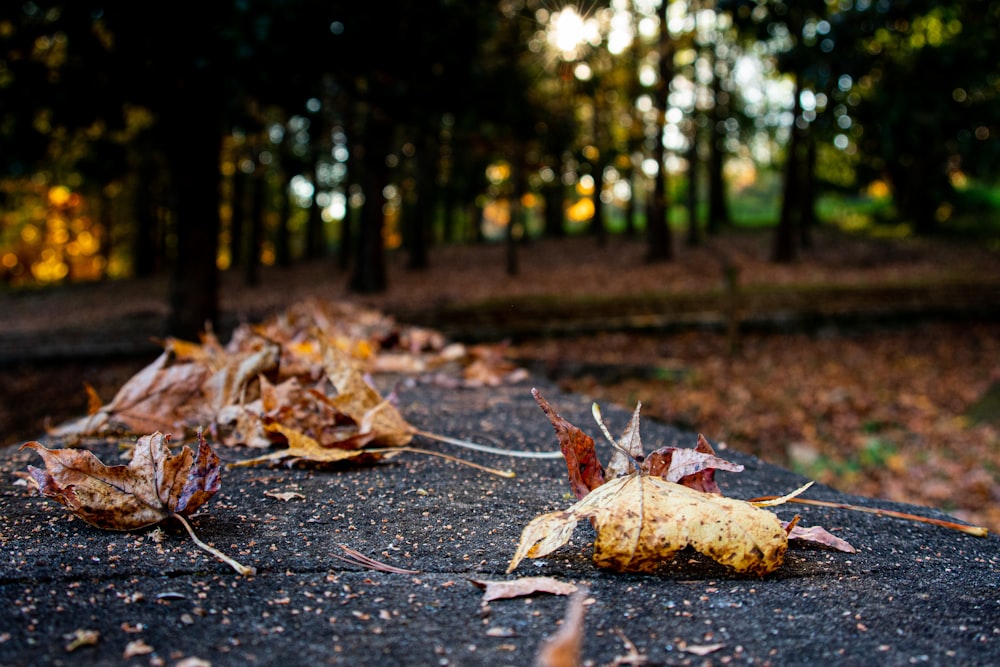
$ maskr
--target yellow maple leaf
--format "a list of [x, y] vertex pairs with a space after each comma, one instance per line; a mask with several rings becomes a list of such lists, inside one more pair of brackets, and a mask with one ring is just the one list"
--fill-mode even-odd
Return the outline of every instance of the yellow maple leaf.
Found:
[[776, 515], [744, 501], [706, 493], [652, 476], [636, 473], [606, 482], [567, 509], [538, 516], [524, 528], [518, 548], [507, 570], [511, 573], [525, 557], [534, 558], [545, 556], [568, 542], [580, 519], [592, 519], [597, 532], [593, 558], [596, 565], [618, 571], [651, 572], [671, 561], [677, 552], [688, 546], [737, 572], [763, 575], [773, 571], [782, 564], [788, 541], [784, 528]]

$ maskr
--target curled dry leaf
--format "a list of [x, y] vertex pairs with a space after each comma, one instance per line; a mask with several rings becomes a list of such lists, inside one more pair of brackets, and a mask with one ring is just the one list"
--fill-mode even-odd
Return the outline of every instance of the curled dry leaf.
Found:
[[251, 466], [270, 461], [287, 461], [291, 463], [302, 460], [314, 463], [326, 464], [339, 462], [360, 457], [371, 458], [381, 458], [392, 454], [383, 452], [369, 452], [363, 449], [353, 448], [349, 449], [332, 446], [327, 448], [310, 436], [306, 434], [280, 424], [270, 424], [265, 427], [265, 431], [279, 433], [287, 439], [287, 447], [264, 455], [228, 464], [232, 467], [242, 467]]
[[49, 449], [37, 442], [28, 442], [20, 447], [35, 450], [45, 462], [45, 470], [29, 466], [28, 470], [40, 493], [66, 506], [77, 516], [93, 526], [108, 530], [133, 530], [156, 524], [175, 514], [189, 515], [206, 502], [220, 487], [219, 458], [202, 438], [196, 457], [186, 445], [177, 455], [171, 455], [167, 445], [170, 436], [157, 433], [140, 437], [134, 447], [132, 459], [128, 465], [105, 466], [91, 451], [79, 449]]
[[574, 584], [567, 582], [563, 582], [551, 577], [539, 576], [541, 577], [524, 577], [508, 581], [495, 581], [470, 579], [471, 583], [484, 590], [482, 601], [484, 603], [499, 599], [505, 599], [526, 596], [538, 593], [547, 593], [555, 595], [569, 595], [576, 591], [578, 587]]
[[[714, 479], [715, 470], [741, 471], [744, 467], [719, 458], [702, 435], [694, 449], [662, 447], [645, 458], [639, 433], [639, 406], [619, 440], [612, 438], [595, 404], [594, 413], [597, 423], [615, 450], [607, 470], [601, 468], [590, 437], [558, 415], [536, 389], [531, 392], [554, 427], [566, 460], [571, 486], [580, 500], [566, 510], [538, 516], [526, 526], [507, 572], [512, 572], [523, 559], [545, 556], [569, 542], [578, 521], [589, 518], [597, 531], [593, 559], [596, 565], [616, 570], [650, 572], [672, 561], [678, 551], [690, 547], [737, 572], [765, 575], [781, 566], [790, 536], [776, 515], [749, 502], [723, 497]], [[819, 534], [799, 529], [792, 532], [796, 539], [807, 539]], [[809, 486], [773, 501], [778, 505]]]
[[45, 464], [45, 469], [29, 466], [28, 471], [40, 494], [61, 503], [86, 522], [100, 529], [128, 531], [150, 526], [172, 517], [179, 521], [199, 547], [208, 551], [242, 574], [252, 574], [253, 569], [241, 565], [198, 539], [185, 518], [207, 502], [220, 488], [220, 459], [200, 435], [197, 456], [186, 446], [177, 454], [171, 454], [167, 444], [169, 436], [158, 432], [140, 437], [133, 449], [132, 458], [128, 465], [105, 466], [92, 452], [80, 449], [49, 449], [37, 442], [28, 442], [21, 446], [38, 452]]
[[593, 439], [581, 430], [560, 416], [535, 388], [531, 390], [533, 396], [554, 427], [566, 462], [571, 486], [578, 499], [583, 497], [593, 489], [604, 483], [605, 479], [604, 469], [597, 457]]
[[597, 532], [593, 557], [596, 565], [624, 572], [651, 572], [670, 562], [678, 551], [689, 546], [736, 571], [764, 575], [781, 566], [787, 545], [787, 536], [779, 519], [772, 513], [739, 500], [706, 493], [647, 475], [634, 474], [607, 482], [567, 509], [542, 515], [531, 521], [524, 529], [519, 546], [507, 570], [511, 573], [525, 557], [535, 558], [545, 556], [567, 543], [580, 519], [591, 519]]

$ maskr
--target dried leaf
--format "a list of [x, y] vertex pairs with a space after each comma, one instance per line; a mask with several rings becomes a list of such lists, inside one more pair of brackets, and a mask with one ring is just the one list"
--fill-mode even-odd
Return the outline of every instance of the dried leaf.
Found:
[[147, 655], [154, 652], [154, 648], [146, 643], [143, 639], [139, 639], [128, 642], [122, 654], [123, 659], [128, 660], [134, 657], [142, 655]]
[[387, 455], [383, 452], [368, 452], [359, 448], [324, 447], [313, 438], [294, 429], [278, 424], [270, 424], [265, 427], [267, 431], [280, 433], [287, 439], [288, 447], [271, 453], [229, 464], [232, 467], [240, 467], [251, 466], [264, 462], [286, 460], [292, 462], [303, 460], [315, 463], [333, 463], [363, 456], [377, 459]]
[[29, 471], [41, 494], [63, 504], [84, 521], [99, 528], [111, 530], [132, 530], [153, 525], [175, 514], [189, 515], [215, 494], [220, 484], [218, 456], [201, 438], [197, 458], [186, 445], [179, 454], [171, 455], [166, 443], [170, 438], [158, 432], [139, 438], [134, 448], [132, 459], [128, 465], [105, 466], [92, 452], [80, 449], [49, 449], [37, 442], [28, 442], [20, 447], [36, 450], [46, 464], [44, 470], [29, 466]]
[[821, 544], [843, 552], [852, 553], [856, 553], [856, 549], [846, 541], [833, 535], [820, 526], [802, 527], [794, 524], [788, 532], [788, 539], [793, 540], [806, 541]]
[[91, 451], [77, 449], [49, 449], [37, 442], [24, 443], [21, 448], [33, 449], [41, 456], [45, 464], [44, 470], [29, 466], [28, 470], [40, 493], [68, 507], [75, 515], [95, 527], [108, 530], [133, 530], [153, 525], [171, 517], [179, 521], [197, 545], [245, 575], [254, 574], [255, 569], [240, 564], [199, 539], [184, 517], [193, 513], [217, 492], [220, 486], [220, 461], [199, 433], [199, 449], [196, 457], [186, 445], [179, 454], [172, 455], [167, 445], [170, 436], [157, 433], [140, 437], [133, 449], [132, 459], [128, 465], [105, 466]]
[[67, 653], [71, 653], [77, 649], [86, 646], [94, 646], [100, 641], [100, 633], [98, 630], [82, 629], [77, 629], [72, 634], [64, 636], [68, 641], [64, 648]]
[[597, 458], [593, 439], [561, 417], [543, 397], [537, 389], [532, 389], [531, 393], [552, 424], [557, 435], [563, 455], [566, 461], [571, 486], [578, 499], [582, 498], [595, 488], [603, 484], [605, 479], [603, 467]]
[[581, 589], [573, 594], [569, 599], [563, 622], [557, 632], [546, 640], [536, 656], [534, 667], [580, 667], [582, 663], [582, 647], [584, 634], [585, 598], [588, 589]]
[[358, 426], [358, 435], [369, 436], [367, 441], [384, 446], [404, 446], [410, 443], [415, 431], [390, 401], [384, 398], [371, 385], [366, 382], [362, 373], [338, 350], [332, 346], [326, 346], [324, 350], [324, 368], [327, 375], [337, 390], [337, 396], [330, 401], [342, 412], [354, 420]]
[[781, 523], [775, 515], [743, 501], [705, 493], [654, 477], [634, 474], [607, 482], [567, 509], [535, 517], [523, 530], [519, 546], [507, 570], [511, 573], [525, 557], [535, 558], [547, 555], [567, 543], [580, 519], [591, 519], [597, 531], [593, 559], [596, 565], [619, 571], [651, 572], [671, 561], [676, 553], [687, 546], [736, 571], [764, 575], [781, 566], [787, 545], [787, 536]]
[[269, 497], [286, 502], [295, 499], [300, 499], [304, 500], [306, 498], [303, 494], [296, 492], [285, 492], [265, 491], [263, 495]]
[[732, 463], [716, 456], [714, 450], [703, 435], [699, 434], [695, 449], [664, 447], [654, 451], [645, 460], [642, 465], [644, 472], [656, 476], [708, 493], [722, 493], [714, 479], [716, 469], [739, 472], [745, 468], [741, 465]]
[[592, 439], [559, 416], [537, 390], [531, 392], [554, 426], [567, 463], [570, 481], [580, 501], [564, 511], [538, 516], [524, 528], [517, 551], [507, 571], [513, 571], [524, 557], [541, 557], [568, 543], [579, 520], [589, 518], [597, 530], [593, 559], [596, 565], [622, 571], [652, 571], [671, 561], [679, 549], [689, 546], [736, 571], [765, 575], [781, 565], [789, 539], [813, 540], [846, 551], [854, 548], [820, 528], [806, 529], [790, 524], [786, 528], [775, 515], [759, 508], [787, 503], [810, 487], [812, 482], [786, 495], [747, 502], [722, 497], [713, 475], [717, 469], [739, 472], [744, 467], [717, 457], [710, 443], [700, 434], [695, 449], [663, 447], [644, 458], [639, 428], [640, 405], [637, 406], [620, 440], [614, 440], [604, 422], [598, 405], [593, 406], [594, 419], [615, 450], [607, 468], [610, 480], [602, 484], [594, 471], [605, 472], [597, 460]]
[[547, 593], [557, 595], [569, 595], [577, 590], [577, 586], [571, 583], [560, 581], [551, 577], [524, 577], [508, 581], [495, 581], [470, 579], [471, 583], [484, 590], [482, 601], [484, 603], [499, 599], [505, 599], [526, 596], [538, 593]]
[[684, 652], [703, 657], [720, 650], [726, 646], [722, 643], [716, 643], [700, 645], [695, 645], [684, 643], [678, 645], [678, 649]]
[[178, 363], [178, 349], [184, 348], [180, 341], [170, 340], [159, 357], [126, 382], [108, 404], [87, 416], [52, 429], [49, 434], [58, 437], [93, 434], [102, 432], [120, 424], [135, 433], [145, 433], [172, 430], [180, 420], [179, 408], [198, 395], [201, 385], [210, 372], [205, 366], [189, 363]]
[[[605, 473], [607, 478], [613, 478], [632, 473], [635, 469], [633, 462], [642, 459], [644, 452], [641, 440], [639, 426], [639, 418], [642, 402], [638, 402], [631, 418], [626, 427], [620, 440], [616, 443], [612, 439], [612, 444], [616, 444]], [[595, 417], [602, 430], [606, 430], [600, 417], [596, 402], [594, 408]]]

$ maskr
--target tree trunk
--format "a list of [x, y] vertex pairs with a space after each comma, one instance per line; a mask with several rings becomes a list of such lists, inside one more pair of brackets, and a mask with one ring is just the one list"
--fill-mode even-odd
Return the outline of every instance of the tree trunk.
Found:
[[604, 204], [602, 200], [602, 195], [604, 187], [604, 175], [606, 163], [605, 152], [602, 150], [600, 155], [593, 165], [593, 172], [594, 189], [592, 195], [592, 202], [594, 210], [590, 225], [590, 233], [595, 237], [598, 247], [604, 247], [607, 243], [607, 224]]
[[275, 263], [278, 267], [287, 268], [292, 265], [291, 232], [290, 223], [294, 205], [291, 194], [291, 187], [290, 180], [282, 174], [282, 184], [277, 197], [278, 201], [278, 219], [275, 231]]
[[912, 224], [914, 232], [921, 235], [928, 235], [939, 231], [936, 213], [941, 204], [949, 199], [953, 193], [953, 189], [942, 166], [945, 162], [936, 155], [914, 155], [910, 153], [888, 161], [887, 167], [893, 200], [902, 218]]
[[775, 232], [772, 261], [776, 263], [789, 263], [795, 260], [797, 254], [796, 233], [800, 222], [799, 218], [801, 211], [799, 200], [801, 194], [800, 187], [799, 173], [801, 166], [800, 151], [802, 132], [798, 125], [802, 111], [800, 100], [801, 87], [800, 78], [796, 75], [793, 108], [793, 122], [791, 127], [783, 178], [783, 196], [779, 222]]
[[251, 183], [251, 206], [248, 229], [246, 231], [246, 243], [244, 268], [244, 284], [251, 287], [259, 284], [259, 272], [265, 212], [265, 196], [266, 180], [262, 167], [258, 166], [254, 173]]
[[663, 1], [661, 5], [659, 44], [659, 74], [656, 98], [663, 107], [660, 111], [658, 121], [659, 125], [652, 154], [657, 166], [657, 172], [647, 208], [648, 261], [665, 261], [673, 258], [673, 246], [669, 223], [669, 208], [666, 165], [666, 152], [663, 142], [666, 126], [666, 106], [670, 83], [674, 75], [673, 61], [674, 47], [667, 27], [669, 2]]
[[410, 205], [407, 217], [408, 225], [407, 243], [409, 251], [407, 268], [411, 270], [423, 270], [429, 268], [429, 239], [434, 200], [434, 193], [438, 163], [435, 144], [429, 132], [425, 132], [423, 146], [416, 156], [415, 196]]
[[524, 228], [524, 210], [522, 202], [526, 189], [526, 182], [524, 164], [525, 157], [524, 151], [518, 141], [512, 153], [511, 168], [510, 218], [508, 222], [505, 238], [505, 267], [507, 275], [512, 276], [517, 275], [519, 271], [518, 252], [517, 246], [523, 234]]
[[359, 225], [357, 219], [359, 216], [359, 209], [350, 205], [349, 187], [348, 189], [348, 196], [343, 219], [340, 224], [340, 229], [337, 252], [337, 267], [341, 270], [345, 271], [351, 267], [351, 260], [355, 251], [355, 231]]
[[357, 258], [349, 284], [351, 290], [358, 293], [374, 293], [384, 291], [387, 286], [383, 236], [384, 220], [383, 209], [385, 202], [383, 193], [390, 180], [386, 158], [389, 152], [392, 127], [388, 117], [381, 109], [371, 108], [365, 121], [362, 178], [364, 201], [361, 212], [360, 229], [357, 248]]
[[[564, 212], [565, 200], [564, 185], [558, 172], [551, 181], [544, 184], [542, 192], [544, 199], [544, 235], [548, 238], [563, 238], [565, 234], [565, 216]], [[557, 167], [557, 172], [561, 171], [561, 167]]]
[[630, 166], [622, 170], [622, 176], [630, 186], [629, 197], [626, 203], [624, 214], [624, 237], [631, 239], [635, 237], [637, 228], [636, 219], [637, 212], [635, 187], [636, 183], [635, 170]]
[[159, 175], [152, 160], [145, 156], [139, 156], [138, 176], [139, 184], [131, 190], [134, 192], [133, 207], [133, 214], [136, 221], [132, 249], [133, 275], [137, 277], [147, 277], [153, 275], [162, 264], [162, 249], [158, 244], [160, 228], [159, 217], [156, 212], [157, 204], [152, 184], [159, 182]]
[[230, 255], [230, 267], [241, 267], [245, 259], [244, 245], [245, 241], [244, 235], [247, 210], [246, 201], [248, 176], [237, 166], [232, 178], [232, 196], [228, 246]]
[[320, 193], [318, 172], [319, 160], [314, 156], [311, 168], [311, 178], [313, 186], [313, 194], [308, 211], [304, 254], [307, 259], [319, 259], [325, 257], [327, 250], [325, 224], [322, 215], [323, 211], [317, 200]]
[[811, 128], [805, 138], [805, 145], [801, 159], [800, 182], [799, 241], [802, 248], [812, 248], [812, 231], [817, 223], [816, 204], [816, 167], [817, 153], [816, 140]]
[[665, 151], [661, 144], [654, 152], [659, 166], [658, 173], [654, 176], [653, 185], [647, 205], [647, 228], [648, 242], [647, 261], [653, 262], [671, 260], [673, 255], [672, 240], [668, 220], [668, 215], [669, 206], [667, 197], [665, 168], [663, 163]]
[[193, 71], [171, 98], [172, 103], [160, 112], [160, 122], [175, 195], [175, 217], [176, 247], [169, 287], [169, 313], [167, 327], [169, 335], [184, 339], [196, 339], [206, 326], [216, 326], [218, 314], [218, 277], [217, 258], [220, 226], [219, 201], [221, 134], [217, 113], [220, 105], [215, 98], [218, 87], [208, 77]]
[[729, 116], [728, 94], [722, 88], [722, 80], [716, 60], [714, 49], [710, 49], [714, 66], [712, 83], [713, 103], [709, 115], [709, 151], [707, 163], [708, 201], [707, 233], [711, 235], [717, 234], [725, 227], [730, 226], [731, 222], [727, 199], [724, 175], [726, 133], [722, 125], [725, 118]]
[[698, 206], [699, 193], [698, 182], [699, 153], [697, 123], [692, 121], [693, 128], [689, 138], [690, 144], [687, 153], [687, 181], [686, 204], [688, 220], [687, 246], [694, 247], [700, 245], [701, 237], [699, 225]]

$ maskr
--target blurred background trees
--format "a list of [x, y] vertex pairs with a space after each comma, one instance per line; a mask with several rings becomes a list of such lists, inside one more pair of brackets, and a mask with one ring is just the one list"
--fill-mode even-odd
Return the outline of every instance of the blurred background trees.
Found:
[[774, 227], [774, 260], [793, 261], [817, 223], [895, 235], [984, 231], [996, 240], [1000, 135], [1000, 2], [979, 0], [615, 0], [577, 5], [538, 0], [398, 0], [376, 6], [314, 0], [228, 0], [147, 5], [125, 2], [27, 0], [0, 7], [0, 276], [9, 287], [170, 273], [171, 334], [192, 338], [216, 317], [218, 270], [239, 270], [251, 286], [261, 265], [323, 260], [358, 292], [386, 290], [385, 253], [401, 250], [414, 271], [428, 266], [433, 243], [506, 242], [506, 272], [517, 273], [517, 246], [529, 237], [592, 234], [599, 244], [610, 234], [645, 234], [649, 260], [670, 260], [678, 229], [692, 245], [733, 225]]

